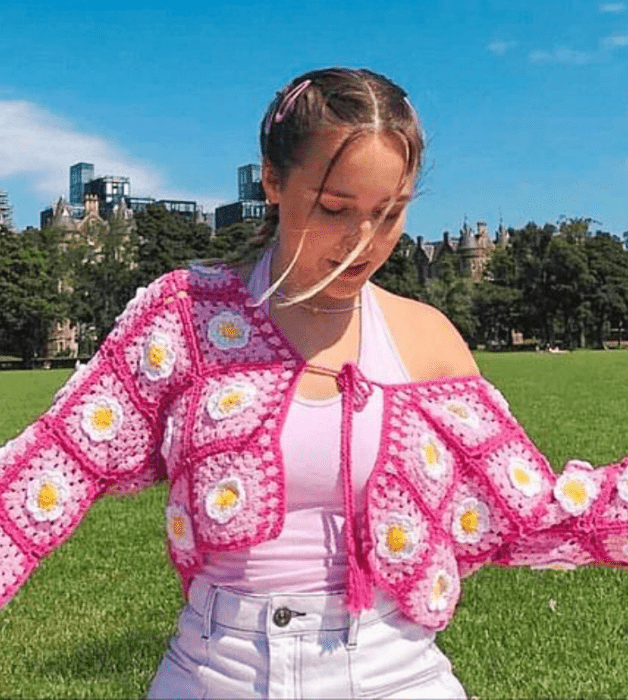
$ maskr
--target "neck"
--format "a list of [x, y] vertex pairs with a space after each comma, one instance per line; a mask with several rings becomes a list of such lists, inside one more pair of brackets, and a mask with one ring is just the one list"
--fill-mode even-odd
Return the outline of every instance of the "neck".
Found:
[[282, 306], [286, 308], [293, 306], [298, 306], [307, 310], [314, 315], [321, 313], [326, 314], [348, 314], [353, 312], [361, 307], [361, 303], [355, 298], [345, 306], [337, 305], [320, 305], [314, 301], [306, 300], [291, 304], [289, 303], [290, 297], [279, 290], [276, 290], [275, 295], [280, 301], [276, 303], [278, 307]]
[[[340, 314], [349, 315], [359, 309], [361, 304], [359, 293], [349, 297], [338, 299], [326, 296], [324, 290], [311, 297], [295, 303], [291, 303], [291, 299], [302, 293], [303, 285], [295, 284], [295, 280], [289, 275], [273, 294], [275, 310], [286, 309], [298, 307], [307, 311], [313, 316], [321, 314]], [[281, 276], [283, 272], [279, 263], [279, 257], [277, 247], [274, 248], [271, 259], [269, 285], [272, 286]]]

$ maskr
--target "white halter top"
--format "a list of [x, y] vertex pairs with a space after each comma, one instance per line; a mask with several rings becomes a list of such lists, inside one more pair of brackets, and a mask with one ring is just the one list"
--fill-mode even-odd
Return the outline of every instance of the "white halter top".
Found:
[[[345, 537], [340, 458], [341, 396], [323, 400], [312, 400], [295, 396], [291, 404], [282, 433], [281, 442], [286, 478], [287, 513], [284, 527], [278, 538], [240, 551], [213, 553], [206, 563], [201, 574], [210, 583], [252, 593], [287, 593], [337, 590], [344, 587], [346, 579]], [[404, 383], [411, 379], [395, 345], [371, 286], [368, 282], [361, 290], [359, 367], [366, 377], [382, 383]], [[356, 514], [362, 513], [364, 488], [377, 456], [383, 413], [382, 393], [376, 388], [363, 411], [354, 414], [352, 444], [354, 489], [356, 496]], [[248, 290], [257, 300], [268, 287], [272, 249], [268, 249], [257, 263], [248, 283]], [[266, 301], [260, 308], [268, 314], [269, 306]]]

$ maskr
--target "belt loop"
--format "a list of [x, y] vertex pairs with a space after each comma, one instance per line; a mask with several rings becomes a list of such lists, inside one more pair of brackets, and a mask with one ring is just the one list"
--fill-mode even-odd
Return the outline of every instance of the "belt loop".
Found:
[[357, 647], [357, 639], [359, 628], [360, 617], [360, 613], [354, 614], [356, 615], [350, 614], [349, 619], [349, 626], [347, 630], [347, 642], [346, 646], [348, 651], [354, 651]]
[[217, 586], [213, 585], [209, 588], [209, 592], [206, 598], [203, 613], [203, 630], [202, 639], [209, 639], [213, 631], [213, 624], [212, 620], [213, 616], [213, 610], [218, 588]]

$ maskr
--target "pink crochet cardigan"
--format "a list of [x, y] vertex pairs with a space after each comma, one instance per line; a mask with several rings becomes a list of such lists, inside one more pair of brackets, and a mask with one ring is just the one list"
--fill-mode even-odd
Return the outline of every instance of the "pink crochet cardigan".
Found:
[[[238, 276], [223, 267], [175, 271], [159, 279], [132, 300], [95, 357], [69, 380], [45, 415], [0, 450], [0, 604], [5, 604], [48, 552], [68, 538], [94, 500], [106, 493], [135, 492], [167, 476], [170, 486], [167, 525], [170, 554], [186, 589], [211, 551], [246, 548], [279, 535], [286, 510], [280, 435], [291, 397], [306, 364], [253, 302]], [[592, 562], [628, 565], [628, 462], [594, 470], [586, 463], [570, 461], [559, 478], [510, 414], [503, 397], [484, 378], [473, 376], [395, 385], [378, 385], [363, 377], [355, 365], [346, 364], [337, 378], [343, 401], [342, 462], [348, 557], [348, 607], [352, 612], [371, 605], [374, 586], [392, 593], [407, 616], [431, 629], [443, 629], [453, 614], [460, 591], [460, 578], [484, 564], [568, 567]], [[378, 459], [368, 482], [364, 518], [355, 518], [351, 471], [350, 439], [352, 418], [376, 388], [384, 393], [384, 414]]]

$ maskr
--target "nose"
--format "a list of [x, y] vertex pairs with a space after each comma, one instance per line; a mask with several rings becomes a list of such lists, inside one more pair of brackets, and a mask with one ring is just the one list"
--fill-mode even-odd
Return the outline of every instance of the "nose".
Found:
[[349, 249], [351, 249], [367, 238], [371, 236], [373, 225], [371, 219], [365, 219], [356, 224], [350, 229], [347, 230], [343, 238], [344, 245]]
[[371, 218], [366, 218], [360, 222], [358, 229], [360, 236], [361, 237], [370, 235], [373, 227], [373, 222]]

